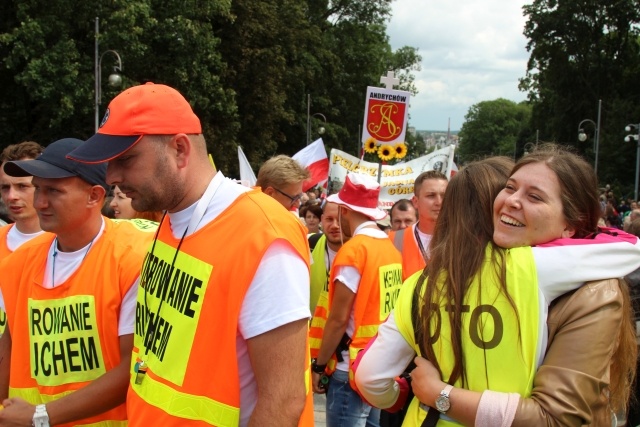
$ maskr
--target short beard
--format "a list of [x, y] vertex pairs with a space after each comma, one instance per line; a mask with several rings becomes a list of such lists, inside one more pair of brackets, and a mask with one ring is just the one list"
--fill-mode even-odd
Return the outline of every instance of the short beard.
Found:
[[139, 193], [139, 197], [132, 200], [131, 206], [138, 212], [161, 211], [166, 210], [170, 211], [181, 202], [185, 195], [186, 190], [184, 184], [175, 176], [169, 173], [168, 161], [162, 150], [162, 145], [156, 146], [156, 155], [158, 160], [152, 173], [152, 179], [155, 185], [149, 188], [144, 193], [144, 189]]

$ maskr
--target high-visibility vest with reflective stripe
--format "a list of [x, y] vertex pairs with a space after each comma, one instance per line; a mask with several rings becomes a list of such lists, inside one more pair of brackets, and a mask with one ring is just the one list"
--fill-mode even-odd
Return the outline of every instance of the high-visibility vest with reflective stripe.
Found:
[[390, 232], [389, 237], [392, 241], [397, 249], [401, 252], [402, 256], [403, 280], [405, 280], [416, 272], [418, 271], [422, 271], [426, 265], [425, 259], [415, 238], [415, 228], [418, 224], [414, 224], [404, 229]]
[[[394, 306], [402, 284], [402, 261], [401, 256], [388, 238], [376, 238], [364, 235], [358, 234], [345, 243], [338, 252], [332, 267], [329, 294], [329, 304], [330, 310], [335, 290], [334, 282], [340, 266], [350, 266], [355, 268], [360, 272], [361, 277], [353, 305], [354, 321], [354, 332], [349, 347], [349, 376], [351, 387], [356, 390], [352, 365], [359, 351], [363, 350], [371, 339], [376, 335], [379, 325], [385, 321]], [[329, 362], [327, 368], [328, 373], [335, 371], [337, 359], [334, 355]]]
[[[0, 228], [0, 261], [4, 259], [7, 256], [13, 252], [8, 248], [7, 240], [7, 236], [10, 229], [16, 224], [9, 224]], [[6, 316], [6, 312], [0, 308], [0, 336], [4, 333], [6, 326], [7, 319]]]
[[[495, 264], [491, 259], [492, 247], [488, 244], [483, 266], [478, 277], [473, 280], [466, 293], [462, 318], [462, 352], [467, 378], [466, 389], [482, 392], [487, 389], [495, 391], [517, 393], [525, 397], [530, 397], [536, 369], [536, 352], [539, 336], [538, 332], [539, 316], [537, 275], [533, 255], [530, 247], [515, 248], [504, 251], [507, 268], [507, 291], [517, 309], [517, 316], [500, 286]], [[434, 352], [437, 357], [446, 383], [455, 363], [450, 337], [451, 329], [448, 304], [442, 303], [438, 318], [432, 321], [430, 336], [439, 338], [434, 342]], [[421, 275], [418, 271], [404, 283], [394, 311], [394, 318], [400, 332], [417, 354], [422, 355], [415, 341], [412, 313], [415, 289]], [[414, 398], [408, 409], [402, 426], [420, 427], [429, 409]], [[437, 422], [437, 427], [460, 426], [449, 419], [443, 417]], [[459, 378], [453, 386], [462, 388], [462, 382]]]
[[[42, 287], [48, 253], [55, 236], [49, 233], [42, 234], [21, 247], [0, 264], [0, 282], [7, 312], [8, 326], [11, 337], [10, 397], [20, 397], [34, 405], [49, 402], [84, 387], [118, 365], [121, 361], [120, 338], [118, 329], [120, 310], [123, 298], [137, 279], [145, 252], [153, 237], [153, 232], [143, 232], [127, 221], [117, 223], [105, 218], [105, 227], [102, 235], [94, 242], [77, 270], [65, 281], [50, 289]], [[63, 425], [119, 426], [126, 425], [126, 406], [122, 404], [102, 414]]]
[[311, 288], [317, 288], [318, 298], [315, 305], [309, 333], [310, 339], [311, 358], [317, 358], [322, 341], [322, 337], [328, 314], [328, 299], [329, 277], [327, 274], [326, 261], [326, 235], [323, 235], [318, 241], [312, 253], [313, 262], [310, 269], [311, 273]]
[[[135, 330], [132, 374], [127, 401], [130, 426], [218, 426], [222, 427], [237, 426], [240, 419], [240, 390], [236, 342], [238, 321], [245, 295], [265, 253], [275, 240], [286, 240], [308, 264], [309, 252], [305, 229], [293, 215], [286, 214], [275, 200], [254, 189], [241, 195], [215, 219], [184, 239], [177, 254], [179, 239], [174, 238], [168, 221], [162, 225], [157, 241], [143, 268], [138, 304], [143, 312], [149, 312], [157, 326], [150, 335], [144, 322]], [[301, 425], [313, 425], [313, 409], [304, 411]], [[148, 368], [138, 383], [135, 367], [142, 360]], [[310, 395], [310, 369], [299, 375]], [[179, 294], [181, 283], [186, 287], [184, 297]]]
[[[313, 314], [315, 310], [319, 297], [322, 292], [328, 292], [328, 288], [327, 284], [329, 279], [328, 271], [329, 269], [326, 265], [326, 234], [321, 234], [317, 239], [315, 246], [311, 253], [312, 261], [310, 268], [311, 279], [310, 282], [310, 312]], [[308, 239], [315, 238], [318, 234], [314, 234]]]

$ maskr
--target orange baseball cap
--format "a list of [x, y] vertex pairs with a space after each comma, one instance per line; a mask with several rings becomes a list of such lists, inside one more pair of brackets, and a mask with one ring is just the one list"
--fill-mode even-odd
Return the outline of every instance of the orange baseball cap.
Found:
[[111, 101], [102, 120], [97, 133], [86, 141], [79, 147], [67, 155], [69, 159], [85, 163], [100, 163], [109, 161], [121, 155], [131, 148], [145, 135], [201, 134], [202, 130], [200, 121], [193, 111], [187, 100], [176, 90], [168, 86], [149, 82], [145, 84], [132, 87], [122, 92]]

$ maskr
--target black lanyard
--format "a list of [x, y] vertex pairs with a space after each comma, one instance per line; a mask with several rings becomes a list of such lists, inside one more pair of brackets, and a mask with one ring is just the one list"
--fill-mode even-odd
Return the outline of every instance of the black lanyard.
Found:
[[[148, 311], [149, 313], [147, 298], [147, 285], [146, 281], [149, 274], [150, 257], [154, 255], [155, 247], [162, 224], [167, 213], [165, 212], [162, 217], [154, 238], [153, 244], [151, 250], [147, 255], [140, 281], [144, 292], [144, 315], [146, 318]], [[162, 284], [159, 284], [163, 290], [164, 287], [169, 285], [170, 278], [174, 270], [175, 263], [182, 244], [189, 228], [187, 226], [177, 246], [171, 265], [166, 274], [162, 279]], [[146, 340], [151, 338], [155, 331], [155, 327], [153, 327], [149, 319], [145, 319], [147, 326], [142, 342], [142, 347], [144, 350], [144, 355], [147, 356], [150, 348], [146, 346]], [[157, 319], [159, 315], [165, 298], [160, 298], [160, 301], [156, 315]]]
[[426, 252], [418, 231], [419, 222], [415, 224], [414, 232], [415, 238], [424, 259], [427, 259], [427, 254]]

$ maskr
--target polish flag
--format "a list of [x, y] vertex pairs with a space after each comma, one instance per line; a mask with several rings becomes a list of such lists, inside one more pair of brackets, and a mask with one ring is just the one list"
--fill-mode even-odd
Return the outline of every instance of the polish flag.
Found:
[[251, 187], [255, 186], [257, 180], [255, 175], [250, 164], [247, 159], [241, 147], [238, 145], [238, 154], [239, 162], [240, 178], [243, 183], [247, 186]]
[[315, 141], [294, 155], [292, 158], [300, 163], [304, 167], [309, 170], [311, 174], [311, 178], [303, 183], [303, 192], [319, 184], [324, 185], [328, 181], [329, 162], [323, 142], [321, 138], [320, 138]]

